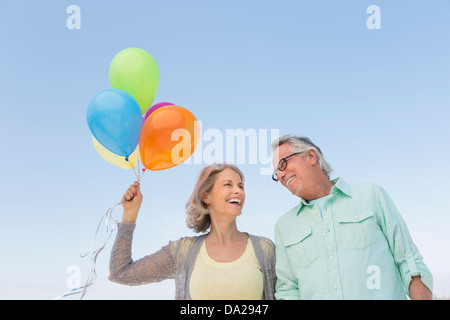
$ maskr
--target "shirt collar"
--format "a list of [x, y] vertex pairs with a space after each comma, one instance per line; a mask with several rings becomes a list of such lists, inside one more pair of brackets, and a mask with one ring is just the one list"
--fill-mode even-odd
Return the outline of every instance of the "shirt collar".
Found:
[[334, 194], [339, 192], [339, 191], [344, 194], [351, 198], [352, 196], [350, 187], [343, 179], [339, 177], [331, 181], [334, 185], [331, 190], [331, 193]]
[[[341, 193], [351, 198], [352, 197], [350, 187], [342, 178], [339, 177], [331, 181], [333, 185], [331, 189], [331, 193], [334, 197], [335, 194]], [[301, 199], [299, 204], [298, 207], [297, 215], [298, 215], [304, 206], [308, 206], [311, 204], [306, 201], [307, 200]]]

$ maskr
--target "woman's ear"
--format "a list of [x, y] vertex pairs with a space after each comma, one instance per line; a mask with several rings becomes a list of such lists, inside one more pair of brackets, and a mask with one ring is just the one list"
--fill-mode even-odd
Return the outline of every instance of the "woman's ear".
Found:
[[208, 194], [206, 191], [202, 196], [202, 202], [208, 205], [209, 203]]

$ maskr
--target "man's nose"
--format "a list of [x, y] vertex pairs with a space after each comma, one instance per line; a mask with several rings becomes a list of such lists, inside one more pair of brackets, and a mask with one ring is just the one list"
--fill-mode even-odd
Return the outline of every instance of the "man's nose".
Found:
[[286, 173], [285, 172], [285, 171], [278, 170], [277, 173], [277, 177], [279, 181], [283, 181], [282, 180]]

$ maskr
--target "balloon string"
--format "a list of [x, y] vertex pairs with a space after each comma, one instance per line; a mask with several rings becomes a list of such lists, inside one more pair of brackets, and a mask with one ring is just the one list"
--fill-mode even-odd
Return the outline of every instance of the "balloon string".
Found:
[[140, 178], [136, 172], [135, 166], [133, 164], [128, 158], [127, 156], [125, 159], [129, 164], [133, 171], [138, 181], [140, 180]]
[[141, 174], [140, 166], [140, 163], [138, 159], [137, 164], [137, 171], [136, 168], [131, 161], [127, 158], [124, 159], [129, 163], [129, 164], [133, 171], [138, 181], [140, 182], [140, 180], [144, 174], [145, 172], [144, 170]]
[[141, 179], [145, 172], [146, 171], [142, 170], [143, 172], [141, 173], [140, 165], [140, 161], [138, 159], [137, 164], [137, 171], [136, 168], [130, 160], [129, 160], [127, 156], [125, 159], [129, 164], [133, 171], [136, 177], [138, 182], [140, 182], [140, 178]]
[[[72, 295], [81, 294], [80, 300], [82, 300], [85, 295], [87, 288], [91, 286], [95, 282], [97, 275], [95, 269], [98, 256], [105, 247], [111, 237], [114, 230], [116, 226], [119, 221], [113, 218], [112, 214], [114, 210], [117, 206], [122, 205], [122, 202], [118, 202], [112, 207], [107, 210], [105, 215], [101, 218], [95, 233], [94, 238], [92, 242], [90, 250], [86, 253], [79, 256], [82, 258], [88, 256], [91, 260], [93, 264], [91, 270], [87, 279], [84, 285], [80, 287], [69, 290], [60, 295], [53, 300], [58, 300]], [[94, 246], [103, 220], [104, 220], [106, 228], [106, 232], [107, 236], [102, 245], [98, 248], [94, 250]], [[110, 227], [110, 220], [113, 223]]]

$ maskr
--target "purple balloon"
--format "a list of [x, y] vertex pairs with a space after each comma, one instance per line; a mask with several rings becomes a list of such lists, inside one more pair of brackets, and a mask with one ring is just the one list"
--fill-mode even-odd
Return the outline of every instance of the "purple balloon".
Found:
[[151, 113], [160, 108], [169, 105], [173, 105], [173, 103], [167, 102], [161, 102], [154, 105], [150, 108], [147, 111], [144, 116], [144, 123], [145, 121]]

